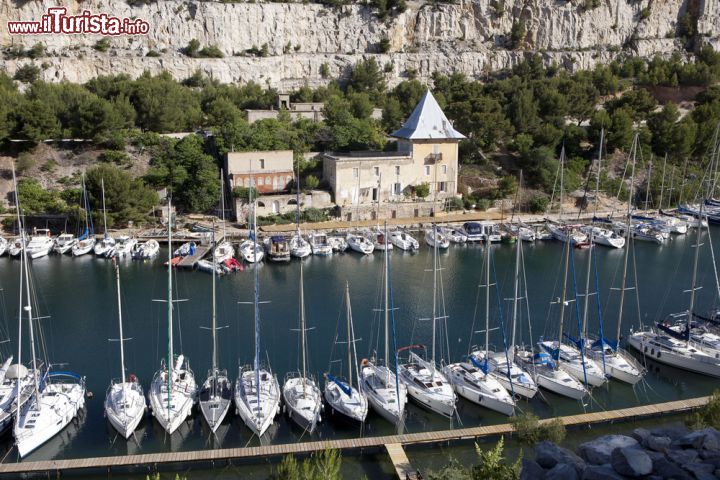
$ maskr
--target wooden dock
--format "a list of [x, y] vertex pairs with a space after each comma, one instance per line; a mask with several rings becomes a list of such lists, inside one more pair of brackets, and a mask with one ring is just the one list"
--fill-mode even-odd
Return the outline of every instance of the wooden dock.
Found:
[[[196, 462], [230, 461], [263, 457], [280, 457], [288, 454], [306, 455], [329, 448], [347, 451], [384, 448], [388, 451], [399, 475], [402, 467], [412, 469], [404, 453], [399, 453], [404, 445], [434, 444], [511, 434], [513, 430], [510, 424], [494, 425], [395, 435], [293, 443], [252, 447], [131, 455], [0, 464], [0, 475], [16, 475], [23, 472], [43, 473], [57, 475], [66, 471], [97, 469], [109, 471], [113, 468], [145, 467], [151, 469], [157, 469], [160, 464], [186, 464]], [[710, 397], [695, 398], [629, 408], [559, 417], [566, 426], [585, 426], [593, 424], [610, 423], [669, 414], [684, 413], [698, 408], [706, 404]]]
[[196, 247], [195, 254], [186, 256], [176, 265], [179, 268], [188, 268], [193, 269], [197, 265], [198, 261], [205, 257], [211, 249], [209, 245], [197, 245]]

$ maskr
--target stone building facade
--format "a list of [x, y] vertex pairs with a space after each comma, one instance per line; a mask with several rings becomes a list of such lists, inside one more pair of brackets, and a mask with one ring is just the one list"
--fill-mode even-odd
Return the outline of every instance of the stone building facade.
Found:
[[230, 188], [255, 186], [259, 193], [277, 193], [287, 191], [292, 183], [294, 177], [293, 166], [293, 150], [288, 150], [277, 151], [229, 152], [226, 157], [225, 168]]

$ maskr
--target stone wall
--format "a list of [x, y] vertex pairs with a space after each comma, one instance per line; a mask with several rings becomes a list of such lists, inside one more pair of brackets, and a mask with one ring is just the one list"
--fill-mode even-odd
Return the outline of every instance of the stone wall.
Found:
[[[83, 82], [99, 75], [126, 73], [136, 78], [146, 70], [156, 73], [164, 70], [181, 80], [200, 70], [223, 82], [254, 82], [286, 90], [306, 84], [316, 86], [329, 82], [320, 75], [321, 65], [328, 64], [330, 77], [347, 74], [348, 68], [369, 55], [388, 68], [390, 86], [404, 79], [411, 70], [426, 81], [434, 71], [457, 72], [480, 78], [489, 72], [514, 65], [533, 53], [540, 53], [547, 63], [553, 62], [571, 69], [592, 67], [597, 62], [608, 62], [623, 50], [642, 55], [667, 54], [682, 48], [676, 27], [690, 0], [605, 0], [595, 9], [585, 11], [580, 0], [505, 0], [502, 11], [495, 11], [493, 0], [460, 0], [456, 3], [431, 5], [411, 0], [405, 12], [387, 21], [379, 21], [366, 6], [350, 5], [335, 10], [316, 4], [290, 3], [233, 3], [186, 1], [160, 1], [131, 7], [126, 1], [72, 0], [63, 3], [71, 14], [86, 9], [129, 18], [138, 17], [150, 22], [150, 32], [146, 36], [109, 38], [110, 50], [101, 53], [91, 48], [100, 37], [89, 35], [10, 36], [5, 28], [0, 29], [0, 46], [20, 45], [28, 47], [39, 41], [47, 45], [48, 56], [34, 61], [45, 66], [41, 75], [45, 80]], [[701, 41], [720, 49], [720, 8], [717, 0], [692, 0], [698, 11], [698, 27]], [[56, 0], [22, 1], [0, 0], [0, 19], [37, 21]], [[216, 45], [226, 56], [220, 59], [189, 58], [180, 52], [194, 38], [203, 46]], [[527, 39], [519, 50], [508, 49], [508, 37], [513, 25], [521, 19], [526, 23]], [[4, 59], [0, 67], [11, 74], [30, 59]], [[245, 56], [245, 50], [267, 44], [267, 57]], [[390, 50], [379, 54], [378, 44], [387, 36]], [[145, 56], [150, 50], [159, 53], [158, 57]], [[647, 8], [650, 16], [640, 15]]]

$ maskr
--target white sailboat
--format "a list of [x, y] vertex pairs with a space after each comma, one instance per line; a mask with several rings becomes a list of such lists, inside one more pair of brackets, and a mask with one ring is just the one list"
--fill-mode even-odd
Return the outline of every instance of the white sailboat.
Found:
[[142, 387], [135, 375], [127, 376], [125, 366], [124, 344], [126, 340], [123, 335], [123, 331], [119, 265], [115, 264], [118, 307], [118, 316], [120, 352], [121, 377], [112, 381], [107, 391], [104, 407], [106, 416], [113, 427], [126, 439], [133, 433], [145, 414], [146, 405]]
[[116, 243], [115, 239], [108, 234], [107, 227], [106, 207], [105, 200], [104, 179], [101, 179], [102, 200], [103, 208], [103, 239], [95, 244], [94, 249], [94, 253], [98, 256], [105, 256], [108, 251], [114, 248]]
[[93, 228], [92, 221], [90, 214], [90, 204], [86, 189], [84, 173], [82, 177], [83, 195], [84, 204], [83, 207], [85, 214], [85, 230], [81, 236], [77, 239], [78, 241], [72, 247], [71, 251], [73, 256], [80, 256], [89, 253], [95, 245], [96, 241]]
[[[174, 303], [172, 291], [172, 250], [168, 247], [168, 274], [167, 297], [168, 319], [168, 354], [167, 359], [161, 359], [160, 369], [156, 372], [152, 381], [149, 394], [152, 413], [155, 418], [167, 433], [172, 434], [186, 419], [190, 415], [195, 402], [197, 388], [193, 372], [189, 367], [189, 363], [182, 354], [175, 357], [174, 353], [173, 330], [173, 315]], [[172, 245], [172, 222], [169, 215], [168, 222], [168, 245]], [[170, 199], [168, 205], [168, 212], [172, 212]]]
[[[645, 374], [645, 370], [635, 359], [631, 354], [620, 347], [620, 341], [626, 288], [628, 261], [630, 252], [634, 247], [631, 231], [631, 214], [632, 210], [631, 201], [634, 191], [635, 153], [633, 148], [633, 162], [630, 180], [630, 188], [627, 213], [627, 223], [625, 241], [625, 250], [623, 260], [623, 273], [620, 291], [619, 309], [616, 333], [614, 342], [606, 340], [602, 328], [598, 339], [586, 345], [586, 354], [600, 365], [608, 377], [633, 385], [639, 382]], [[594, 252], [590, 251], [588, 265], [588, 279], [591, 259]], [[587, 314], [588, 297], [586, 293], [585, 300], [585, 318]]]
[[322, 232], [311, 232], [309, 239], [313, 255], [324, 256], [332, 255], [333, 251], [333, 248], [326, 233]]
[[[543, 341], [537, 342], [541, 353], [536, 354], [531, 350], [525, 350], [517, 352], [516, 356], [522, 363], [525, 369], [533, 375], [535, 382], [540, 386], [561, 395], [576, 399], [581, 399], [589, 392], [577, 378], [579, 369], [584, 380], [586, 370], [583, 356], [579, 359], [573, 354], [571, 359], [562, 354], [562, 344], [565, 310], [565, 306], [569, 303], [566, 296], [568, 270], [569, 266], [570, 242], [566, 242], [564, 248], [564, 270], [562, 290], [562, 297], [560, 301], [560, 314], [558, 341]], [[561, 365], [567, 360], [575, 362], [572, 368], [565, 368]]]
[[417, 251], [419, 248], [419, 242], [408, 233], [404, 231], [398, 229], [390, 233], [390, 240], [394, 246], [402, 250], [407, 251]]
[[303, 266], [301, 262], [300, 271], [299, 310], [299, 326], [301, 341], [301, 372], [289, 372], [286, 376], [282, 392], [283, 398], [288, 416], [311, 435], [321, 420], [322, 396], [320, 390], [312, 377], [307, 374], [306, 324], [305, 319]]
[[222, 169], [220, 173], [221, 193], [221, 204], [222, 226], [222, 241], [216, 243], [213, 252], [213, 256], [216, 263], [221, 264], [227, 260], [234, 257], [235, 253], [234, 247], [232, 245], [227, 239], [225, 215], [224, 194], [224, 178]]
[[[516, 242], [516, 252], [514, 282], [514, 295], [513, 299], [511, 337], [509, 348], [507, 352], [495, 352], [488, 355], [490, 376], [495, 378], [508, 392], [530, 399], [537, 393], [538, 387], [531, 375], [524, 371], [515, 360], [517, 326], [519, 313], [520, 287], [520, 268], [522, 261], [522, 242]], [[484, 360], [483, 352], [476, 351], [470, 354], [480, 363]], [[490, 303], [488, 298], [485, 303]]]
[[[253, 259], [254, 290], [253, 303], [254, 309], [254, 364], [244, 366], [239, 368], [239, 376], [236, 382], [234, 397], [236, 412], [247, 426], [260, 438], [272, 424], [275, 417], [280, 412], [280, 388], [277, 379], [270, 369], [261, 365], [260, 360], [260, 331], [258, 258]], [[253, 237], [257, 239], [257, 232], [255, 216], [256, 208], [253, 204]]]
[[[433, 284], [432, 307], [432, 347], [430, 360], [426, 360], [415, 353], [412, 349], [418, 347], [425, 348], [419, 344], [401, 348], [398, 352], [409, 351], [408, 361], [399, 365], [398, 370], [400, 380], [404, 383], [411, 398], [415, 400], [420, 405], [442, 415], [450, 417], [455, 413], [456, 397], [453, 387], [442, 372], [437, 368], [435, 352], [436, 348], [436, 322], [439, 318], [437, 314], [437, 278], [438, 264], [437, 251], [439, 246], [437, 241], [433, 249]], [[433, 231], [437, 227], [433, 225]]]
[[395, 371], [391, 370], [390, 352], [389, 348], [390, 322], [389, 265], [389, 258], [388, 251], [384, 251], [384, 279], [383, 283], [384, 293], [384, 359], [363, 360], [360, 372], [360, 389], [367, 397], [370, 405], [379, 415], [395, 425], [400, 430], [403, 424], [405, 416], [405, 408], [407, 400], [407, 390], [404, 384], [400, 382], [397, 373], [397, 355], [395, 355]]
[[[216, 279], [217, 273], [212, 274], [212, 322], [211, 326], [212, 338], [212, 366], [204, 383], [200, 390], [199, 397], [200, 409], [209, 427], [214, 433], [222, 422], [228, 412], [232, 399], [232, 394], [230, 382], [228, 378], [226, 370], [221, 370], [218, 366], [217, 340], [216, 309]], [[213, 244], [214, 242], [214, 228], [213, 230]], [[213, 258], [215, 268], [216, 266], [215, 259]]]
[[372, 253], [374, 250], [374, 245], [367, 237], [357, 231], [356, 233], [349, 233], [346, 238], [347, 244], [351, 250], [355, 251], [359, 253], [367, 255]]
[[[472, 352], [464, 361], [447, 365], [443, 371], [450, 380], [455, 391], [461, 396], [472, 402], [509, 416], [513, 414], [515, 409], [515, 402], [512, 396], [496, 377], [490, 374], [491, 367], [490, 358], [495, 356], [489, 349], [490, 314], [490, 245], [487, 241], [485, 247], [485, 282], [483, 286], [486, 290], [485, 315], [485, 350]], [[507, 351], [502, 354], [508, 355]]]
[[[15, 441], [20, 457], [23, 458], [49, 440], [66, 427], [76, 416], [79, 410], [84, 408], [85, 392], [85, 379], [77, 374], [66, 372], [51, 372], [49, 365], [43, 375], [42, 382], [39, 376], [39, 363], [36, 356], [34, 325], [37, 318], [33, 317], [33, 299], [35, 295], [31, 292], [30, 269], [27, 252], [24, 248], [22, 252], [20, 299], [25, 293], [25, 303], [19, 311], [26, 312], [28, 325], [32, 358], [30, 379], [22, 362], [21, 340], [18, 346], [18, 363], [13, 376], [19, 380], [23, 378], [33, 381], [31, 397], [17, 416], [14, 429]], [[17, 398], [21, 398], [24, 383], [20, 381], [16, 382]], [[22, 230], [19, 200], [16, 199], [18, 211], [18, 224]], [[12, 372], [8, 371], [6, 377]]]
[[56, 237], [55, 242], [53, 249], [54, 252], [62, 255], [70, 251], [77, 242], [77, 238], [73, 234], [63, 233]]
[[441, 231], [436, 224], [430, 229], [425, 230], [425, 240], [428, 245], [433, 248], [443, 249], [447, 249], [450, 245], [450, 241]]
[[8, 240], [4, 237], [0, 236], [0, 256], [4, 255], [7, 249], [9, 244]]
[[361, 423], [365, 421], [368, 411], [368, 400], [362, 390], [353, 387], [353, 374], [359, 381], [360, 377], [357, 361], [356, 342], [352, 318], [352, 311], [350, 301], [349, 286], [346, 282], [345, 300], [347, 329], [347, 377], [343, 379], [329, 373], [325, 374], [326, 380], [324, 394], [325, 399], [333, 412], [337, 412], [352, 421]]
[[138, 242], [137, 239], [128, 235], [122, 235], [118, 237], [116, 244], [113, 249], [112, 249], [105, 253], [107, 258], [127, 258], [131, 256], [134, 249]]
[[54, 242], [49, 229], [35, 229], [28, 243], [25, 248], [29, 257], [35, 259], [42, 257], [47, 256], [54, 246]]
[[300, 199], [299, 194], [300, 190], [299, 177], [299, 169], [295, 180], [296, 197], [296, 232], [291, 238], [289, 243], [291, 256], [302, 259], [307, 257], [312, 254], [312, 249], [310, 244], [303, 236], [300, 231]]
[[263, 248], [254, 238], [249, 238], [241, 243], [239, 247], [239, 251], [242, 257], [246, 262], [251, 263], [260, 262], [263, 260], [265, 253]]

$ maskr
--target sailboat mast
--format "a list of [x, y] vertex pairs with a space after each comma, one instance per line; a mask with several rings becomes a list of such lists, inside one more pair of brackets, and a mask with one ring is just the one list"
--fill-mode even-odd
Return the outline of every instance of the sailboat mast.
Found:
[[437, 293], [437, 255], [438, 233], [436, 224], [433, 224], [432, 229], [433, 227], [433, 282], [432, 305], [432, 355], [431, 357], [433, 369], [435, 366], [436, 333], [436, 325]]
[[671, 175], [671, 179], [668, 197], [668, 208], [671, 208], [672, 202], [672, 196], [674, 189], [674, 188], [675, 166], [673, 164]]
[[636, 134], [632, 146], [632, 162], [629, 193], [625, 231], [626, 239], [626, 246], [624, 254], [623, 267], [623, 274], [621, 284], [617, 326], [616, 335], [616, 339], [618, 346], [620, 340], [622, 319], [623, 315], [624, 300], [626, 287], [628, 262], [630, 250], [632, 243], [632, 233], [631, 235], [632, 223], [631, 219], [632, 211], [632, 201], [634, 193], [634, 180], [638, 134]]
[[115, 265], [116, 273], [116, 285], [117, 291], [118, 313], [119, 335], [120, 350], [121, 368], [121, 375], [120, 377], [123, 384], [123, 391], [125, 388], [124, 384], [125, 382], [125, 368], [124, 345], [123, 327], [122, 320], [121, 293], [120, 276], [120, 272], [119, 265], [117, 264]]
[[[390, 371], [389, 366], [390, 366], [389, 345], [389, 261], [388, 250], [387, 248], [383, 250], [384, 266], [384, 319], [385, 335], [384, 358], [389, 376]], [[385, 221], [385, 234], [387, 234], [387, 221]]]
[[485, 359], [487, 364], [489, 357], [489, 334], [490, 322], [489, 324], [490, 312], [489, 310], [490, 306], [490, 244], [489, 235], [487, 235], [485, 239], [485, 285], [486, 291], [485, 314]]
[[668, 156], [666, 152], [663, 163], [662, 175], [661, 184], [661, 189], [658, 210], [662, 209], [664, 190], [665, 179], [666, 169], [667, 158]]
[[107, 237], [107, 227], [106, 208], [105, 199], [104, 182], [104, 178], [101, 178], [102, 203], [103, 205], [103, 229], [104, 237]]
[[[17, 364], [22, 366], [22, 326], [23, 320], [22, 315], [23, 309], [20, 307], [18, 314], [18, 353]], [[24, 242], [24, 237], [22, 221], [20, 210], [20, 202], [19, 195], [16, 195], [15, 204], [16, 202], [16, 210], [18, 225], [18, 229], [20, 234], [21, 242]], [[26, 267], [25, 263], [21, 261], [19, 297], [19, 305], [22, 305], [23, 301], [23, 283], [25, 278], [24, 271]], [[14, 191], [18, 193], [14, 162], [12, 166], [13, 183]], [[16, 398], [20, 399], [20, 389], [21, 383], [18, 378], [16, 385]], [[15, 422], [15, 429], [18, 425], [18, 422]], [[25, 288], [29, 288], [28, 284]]]
[[688, 339], [686, 339], [686, 344], [689, 340], [689, 334], [692, 318], [694, 314], [695, 295], [697, 278], [697, 273], [702, 234], [702, 228], [703, 210], [704, 202], [701, 201], [699, 211], [699, 224], [697, 230], [696, 243], [695, 248], [692, 281], [690, 293], [690, 300], [687, 315], [687, 319]]
[[600, 173], [602, 159], [602, 155], [604, 143], [604, 128], [602, 128], [601, 131], [599, 152], [598, 155], [598, 162], [596, 176], [596, 189], [594, 205], [593, 218], [595, 218], [597, 214], [599, 199]]
[[257, 247], [257, 235], [256, 200], [255, 200], [252, 207], [253, 209], [253, 263], [254, 285], [254, 318], [255, 340], [255, 348], [254, 363], [255, 377], [258, 406], [260, 407], [260, 368], [259, 364], [260, 352], [260, 326], [259, 303], [259, 279], [258, 270]]
[[562, 342], [564, 322], [565, 305], [567, 300], [567, 281], [569, 265], [570, 245], [569, 241], [565, 243], [565, 257], [564, 262], [565, 266], [564, 270], [562, 290], [562, 296], [560, 304], [560, 319], [559, 326], [558, 349], [558, 367], [559, 369], [560, 357], [560, 350]]
[[350, 283], [346, 282], [346, 293], [345, 297], [346, 303], [346, 318], [347, 324], [348, 346], [347, 352], [348, 358], [348, 384], [351, 389], [352, 387], [353, 369], [352, 354], [352, 350], [354, 347], [354, 339], [352, 334], [351, 321], [351, 309], [350, 305], [349, 284]]
[[172, 297], [172, 219], [171, 194], [168, 201], [168, 269], [168, 284], [167, 288], [168, 316], [168, 354], [167, 375], [168, 391], [167, 402], [168, 412], [170, 412], [171, 406], [172, 379], [174, 367], [173, 336], [173, 316], [172, 312], [173, 308]]
[[223, 241], [227, 240], [226, 239], [226, 229], [225, 214], [224, 195], [225, 191], [224, 190], [224, 173], [222, 168], [220, 171], [221, 194], [221, 216], [223, 224]]
[[[516, 256], [515, 261], [514, 284], [514, 290], [512, 312], [512, 324], [511, 347], [510, 345], [511, 352], [511, 356], [514, 356], [516, 337], [516, 331], [518, 307], [518, 299], [520, 279], [520, 266], [522, 241], [519, 237], [516, 241]], [[519, 223], [518, 225], [518, 238], [519, 236]]]
[[564, 143], [561, 150], [560, 163], [560, 204], [559, 215], [558, 220], [561, 221], [563, 213], [563, 206], [564, 184], [564, 166], [565, 150]]
[[[216, 287], [217, 265], [216, 256], [212, 254], [213, 262], [212, 285], [212, 326], [211, 324], [212, 332], [212, 368], [214, 377], [217, 377], [218, 361], [217, 351], [216, 324]], [[216, 247], [215, 232], [214, 224], [213, 223], [212, 235], [213, 249]]]
[[646, 191], [645, 202], [645, 211], [647, 212], [649, 204], [649, 197], [651, 185], [652, 167], [652, 157], [648, 164], [648, 174]]
[[303, 396], [305, 396], [306, 382], [306, 349], [305, 326], [305, 318], [304, 295], [304, 286], [303, 263], [300, 261], [300, 290], [299, 288], [300, 296], [300, 331], [301, 337], [302, 359], [302, 372], [303, 392]]

